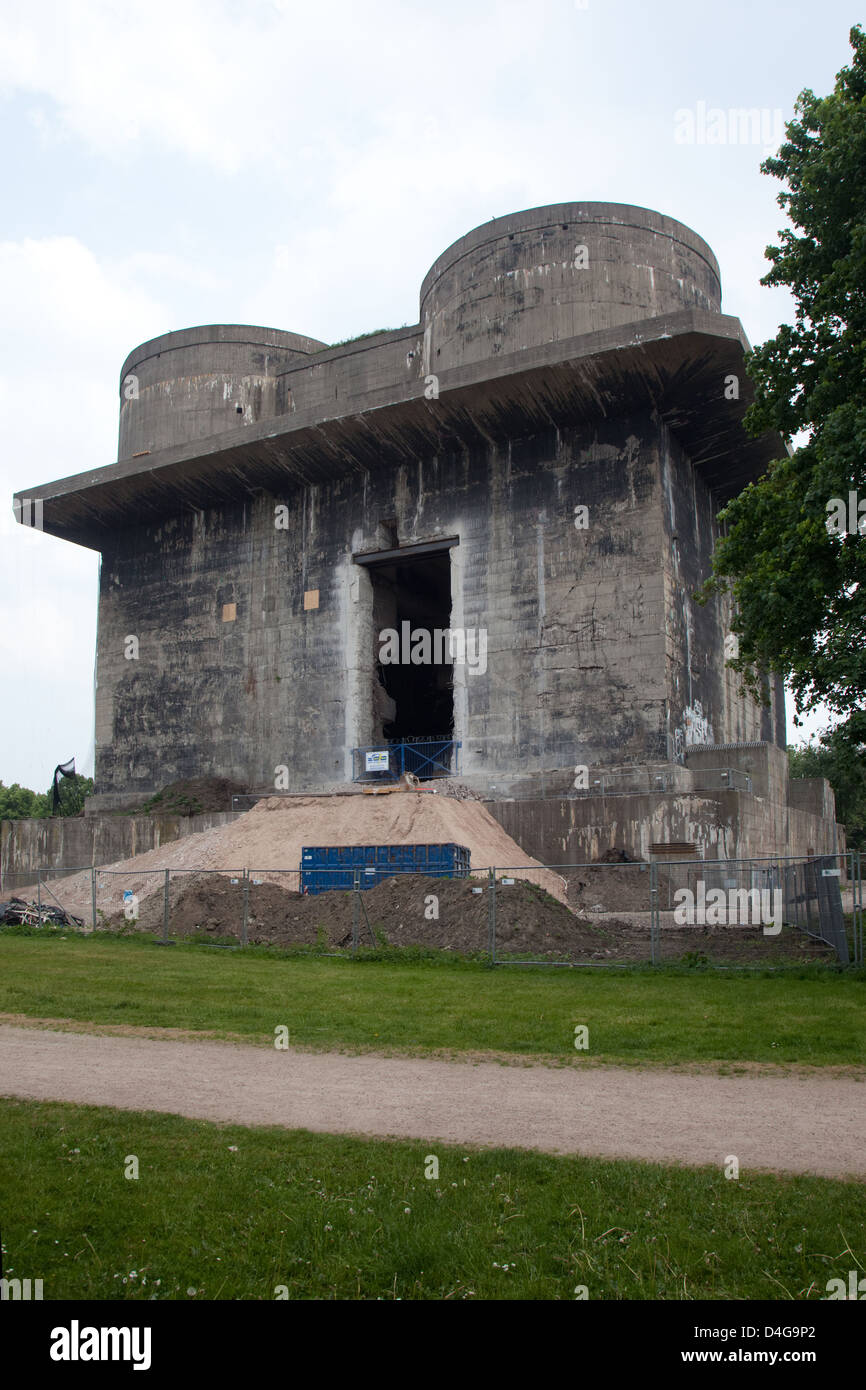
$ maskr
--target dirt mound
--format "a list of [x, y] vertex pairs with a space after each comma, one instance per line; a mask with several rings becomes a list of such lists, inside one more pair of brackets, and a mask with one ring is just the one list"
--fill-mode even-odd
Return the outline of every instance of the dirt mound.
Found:
[[[361, 892], [358, 940], [362, 945], [423, 946], [465, 952], [480, 952], [488, 950], [488, 888], [470, 879], [449, 880], [419, 875], [397, 875]], [[563, 904], [531, 882], [517, 880], [512, 886], [497, 886], [497, 947], [503, 951], [549, 953], [604, 958], [611, 922], [601, 932], [594, 923], [578, 920]], [[352, 945], [353, 896], [349, 891], [304, 895], [269, 881], [249, 884], [248, 939], [251, 944], [318, 944], [344, 948]], [[225, 875], [199, 874], [182, 876], [170, 883], [169, 934], [180, 937], [199, 934], [240, 939], [243, 919], [242, 885]], [[127, 924], [121, 911], [111, 918], [110, 927], [160, 933], [163, 925], [163, 895], [154, 893], [142, 903], [136, 924]]]
[[[614, 863], [601, 860], [598, 864], [576, 870], [562, 870], [566, 881], [568, 902], [573, 910], [585, 912], [638, 912], [650, 910], [650, 867], [647, 863], [618, 861]], [[659, 887], [667, 896], [667, 880], [659, 875]]]
[[[189, 871], [218, 870], [236, 875], [246, 867], [258, 878], [271, 878], [282, 886], [298, 889], [297, 874], [303, 846], [435, 843], [455, 842], [470, 848], [472, 871], [494, 867], [515, 870], [565, 904], [567, 887], [562, 875], [545, 869], [517, 845], [481, 803], [416, 792], [380, 796], [268, 797], [231, 823], [194, 834], [97, 870], [97, 913], [109, 919], [121, 908], [124, 889], [136, 894], [142, 904], [152, 893], [162, 895], [165, 869]], [[90, 870], [52, 882], [52, 890], [66, 910], [91, 920], [91, 879]], [[34, 891], [18, 889], [22, 895], [36, 896]]]
[[[253, 944], [281, 943], [338, 944], [346, 938], [351, 943], [352, 919], [351, 893], [330, 893], [319, 898], [306, 896], [271, 881], [250, 883], [248, 902], [248, 941]], [[243, 918], [243, 890], [241, 881], [222, 874], [203, 873], [183, 875], [171, 880], [169, 894], [169, 930], [171, 936], [181, 937], [203, 933], [216, 937], [241, 937]], [[114, 914], [109, 924], [114, 929], [128, 929], [158, 933], [163, 929], [164, 895], [157, 892], [141, 902], [137, 922], [127, 924], [122, 912]]]
[[[374, 935], [381, 932], [389, 945], [421, 945], [465, 952], [488, 950], [489, 887], [470, 880], [433, 879], [418, 875], [402, 875], [387, 879], [362, 895], [362, 903]], [[518, 879], [510, 886], [497, 885], [497, 950], [522, 952], [586, 954], [603, 950], [603, 938], [593, 924], [580, 921], [568, 908], [533, 882]]]
[[158, 815], [191, 816], [207, 812], [230, 811], [232, 807], [231, 796], [246, 792], [245, 787], [226, 778], [214, 777], [203, 777], [176, 781], [166, 786], [135, 808], [124, 810], [123, 815]]
[[[417, 946], [467, 953], [488, 951], [489, 888], [477, 881], [438, 879], [420, 875], [399, 875], [387, 879], [360, 895], [359, 941], [362, 946]], [[588, 920], [577, 916], [535, 884], [518, 879], [511, 885], [496, 883], [496, 954], [563, 958], [577, 962], [640, 962], [650, 960], [650, 921], [603, 916]], [[312, 896], [301, 894], [272, 881], [250, 882], [247, 935], [250, 945], [305, 945], [347, 950], [353, 941], [353, 894], [335, 891]], [[760, 928], [679, 928], [662, 921], [659, 959], [690, 964], [804, 962], [833, 958], [833, 949], [787, 926], [778, 937], [764, 937]], [[199, 935], [241, 940], [244, 896], [241, 883], [221, 874], [188, 874], [171, 880], [168, 928], [172, 937]], [[162, 933], [163, 896], [155, 893], [143, 902], [137, 924], [126, 923], [121, 911], [111, 919], [112, 928]]]

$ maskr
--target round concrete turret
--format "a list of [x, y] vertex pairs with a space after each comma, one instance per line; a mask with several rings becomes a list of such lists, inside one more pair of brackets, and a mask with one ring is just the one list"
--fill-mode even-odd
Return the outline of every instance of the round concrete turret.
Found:
[[233, 429], [279, 413], [275, 376], [287, 367], [297, 365], [327, 345], [316, 340], [282, 330], [238, 325], [210, 325], [164, 334], [135, 348], [123, 365], [120, 384], [121, 403], [118, 458], [128, 458], [140, 452], [153, 452]]
[[488, 222], [459, 239], [440, 256], [426, 276], [421, 289], [421, 320], [426, 336], [426, 359], [431, 372], [686, 309], [720, 311], [721, 293], [719, 269], [711, 247], [685, 225], [650, 210], [628, 205], [589, 202], [560, 204], [528, 210]]

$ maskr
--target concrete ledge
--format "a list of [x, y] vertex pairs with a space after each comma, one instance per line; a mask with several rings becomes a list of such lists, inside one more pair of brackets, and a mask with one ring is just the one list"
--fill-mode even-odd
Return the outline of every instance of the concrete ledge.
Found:
[[734, 858], [835, 853], [841, 847], [834, 822], [738, 790], [712, 793], [670, 793], [487, 801], [486, 805], [491, 814], [526, 852], [545, 864], [593, 862], [610, 849], [623, 849], [635, 859], [650, 860], [651, 845], [693, 843], [701, 857], [709, 860]]

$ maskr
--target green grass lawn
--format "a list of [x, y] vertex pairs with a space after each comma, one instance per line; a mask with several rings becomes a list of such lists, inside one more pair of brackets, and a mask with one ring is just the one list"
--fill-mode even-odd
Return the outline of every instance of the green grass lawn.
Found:
[[[813, 1178], [725, 1177], [721, 1168], [685, 1169], [651, 1164], [548, 1156], [512, 1150], [475, 1151], [436, 1143], [392, 1143], [290, 1131], [221, 1126], [169, 1116], [20, 1101], [0, 1101], [0, 1199], [6, 1276], [44, 1280], [44, 1299], [274, 1299], [279, 1285], [294, 1299], [572, 1299], [581, 1284], [590, 1299], [826, 1299], [826, 1282], [866, 1263], [866, 1192], [862, 1185]], [[430, 1154], [439, 1160], [438, 1180], [424, 1178]], [[138, 1160], [138, 1179], [123, 1176], [133, 1154]]]
[[182, 1028], [273, 1044], [275, 1026], [286, 1025], [293, 1045], [320, 1049], [395, 1050], [423, 1054], [437, 1049], [538, 1055], [575, 1060], [574, 1031], [578, 1023], [589, 1027], [589, 1048], [581, 1057], [612, 1062], [659, 1065], [711, 1061], [863, 1066], [866, 1062], [866, 973], [804, 966], [781, 972], [717, 972], [671, 968], [606, 971], [505, 968], [491, 971], [480, 964], [439, 961], [334, 960], [310, 955], [281, 955], [263, 947], [229, 952], [190, 943], [163, 949], [144, 939], [18, 934], [0, 931], [0, 1012], [101, 1023]]

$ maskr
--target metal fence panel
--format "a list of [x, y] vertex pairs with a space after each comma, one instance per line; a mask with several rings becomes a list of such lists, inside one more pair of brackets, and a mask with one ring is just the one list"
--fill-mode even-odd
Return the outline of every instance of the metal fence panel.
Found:
[[[438, 877], [413, 862], [351, 866], [322, 864], [315, 872], [326, 879], [317, 894], [305, 893], [301, 867], [270, 870], [194, 869], [117, 870], [88, 868], [4, 876], [3, 903], [18, 899], [9, 921], [50, 930], [142, 932], [159, 941], [198, 940], [221, 946], [261, 946], [342, 955], [410, 949], [453, 952], [500, 965], [609, 966], [674, 963], [690, 965], [769, 965], [808, 961], [863, 965], [862, 856], [851, 850], [846, 855], [734, 860], [675, 859], [634, 862], [623, 856], [585, 864], [471, 868], [469, 876]], [[365, 868], [373, 867], [375, 883], [367, 885]]]
[[353, 765], [353, 781], [358, 782], [388, 782], [398, 780], [406, 772], [424, 781], [454, 776], [459, 773], [461, 742], [442, 738], [432, 739], [421, 739], [356, 748], [352, 749]]

